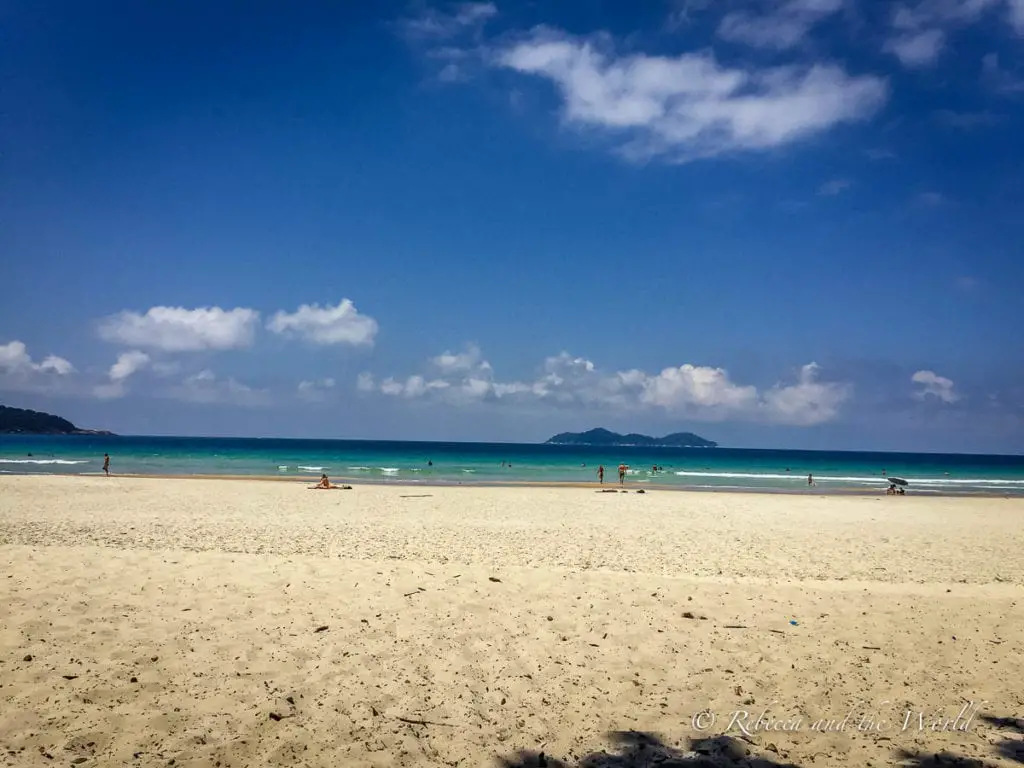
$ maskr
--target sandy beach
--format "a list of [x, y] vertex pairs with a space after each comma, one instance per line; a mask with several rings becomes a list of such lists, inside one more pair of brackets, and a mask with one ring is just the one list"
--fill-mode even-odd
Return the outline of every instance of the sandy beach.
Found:
[[1024, 499], [657, 492], [597, 493], [595, 488], [521, 488], [358, 486], [348, 491], [313, 491], [293, 482], [10, 476], [0, 478], [0, 751], [5, 765], [344, 766], [751, 766], [1021, 765], [1024, 752]]

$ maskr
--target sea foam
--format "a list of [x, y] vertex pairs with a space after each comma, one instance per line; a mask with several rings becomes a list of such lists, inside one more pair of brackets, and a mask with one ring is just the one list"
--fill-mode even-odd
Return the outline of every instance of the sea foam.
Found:
[[27, 464], [48, 465], [52, 464], [65, 465], [73, 465], [89, 463], [89, 460], [75, 460], [53, 459], [0, 459], [0, 463], [5, 464]]

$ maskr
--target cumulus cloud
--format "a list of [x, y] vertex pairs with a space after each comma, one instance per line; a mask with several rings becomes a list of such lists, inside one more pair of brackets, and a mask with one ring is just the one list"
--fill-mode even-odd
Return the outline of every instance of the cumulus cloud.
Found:
[[60, 376], [65, 376], [74, 372], [74, 368], [70, 362], [63, 358], [53, 355], [48, 356], [38, 363], [34, 362], [28, 353], [26, 345], [20, 341], [16, 340], [0, 346], [0, 372], [9, 373], [51, 372]]
[[812, 363], [801, 368], [795, 384], [778, 384], [762, 392], [756, 386], [734, 383], [725, 369], [689, 364], [666, 368], [653, 375], [637, 369], [611, 372], [601, 370], [590, 360], [563, 352], [545, 359], [535, 378], [527, 381], [501, 381], [495, 378], [493, 368], [479, 356], [479, 350], [472, 348], [473, 353], [462, 357], [447, 353], [431, 361], [438, 374], [429, 377], [417, 374], [403, 380], [390, 377], [378, 383], [370, 373], [361, 374], [357, 386], [361, 391], [411, 399], [432, 397], [448, 403], [492, 402], [545, 403], [555, 407], [611, 407], [619, 409], [657, 408], [680, 418], [708, 421], [732, 419], [807, 426], [832, 420], [853, 392], [848, 384], [818, 381], [819, 367]]
[[188, 309], [181, 307], [156, 306], [151, 308], [144, 314], [126, 310], [103, 319], [99, 326], [99, 336], [107, 341], [132, 346], [173, 352], [228, 349], [248, 347], [253, 343], [259, 313], [251, 309], [241, 308], [226, 310], [219, 307]]
[[770, 14], [753, 14], [747, 11], [729, 12], [722, 20], [718, 28], [718, 35], [723, 39], [757, 47], [782, 50], [794, 47], [802, 41], [816, 24], [842, 8], [844, 0], [790, 0], [775, 8]]
[[53, 372], [62, 377], [74, 372], [74, 368], [70, 362], [63, 358], [53, 355], [48, 355], [42, 362], [38, 364], [37, 369], [42, 372]]
[[112, 381], [120, 381], [125, 379], [144, 367], [150, 362], [150, 357], [146, 353], [139, 351], [130, 351], [120, 355], [109, 371], [109, 376]]
[[345, 298], [336, 306], [302, 305], [293, 313], [279, 311], [268, 321], [267, 328], [276, 334], [301, 338], [312, 343], [322, 345], [344, 344], [353, 346], [372, 345], [378, 330], [378, 324], [373, 318], [359, 313], [351, 300]]
[[122, 353], [108, 371], [108, 382], [98, 385], [94, 389], [95, 396], [104, 399], [109, 399], [122, 397], [126, 391], [125, 383], [127, 379], [150, 364], [150, 356], [138, 350]]
[[561, 95], [563, 116], [568, 125], [605, 131], [617, 141], [621, 153], [630, 158], [644, 160], [659, 157], [678, 163], [738, 151], [764, 150], [791, 144], [842, 124], [866, 120], [875, 114], [889, 96], [886, 81], [874, 76], [851, 76], [836, 65], [788, 66], [761, 69], [723, 67], [707, 52], [687, 53], [674, 57], [641, 54], [617, 55], [607, 36], [578, 38], [557, 30], [538, 28], [525, 38], [492, 52], [492, 64], [549, 81]]
[[944, 403], [951, 404], [961, 399], [959, 394], [955, 392], [954, 381], [938, 375], [934, 372], [929, 370], [921, 370], [914, 373], [910, 380], [914, 383], [920, 385], [920, 388], [914, 391], [913, 395], [916, 399], [923, 400], [933, 397]]
[[432, 364], [443, 373], [454, 373], [468, 371], [478, 368], [483, 369], [489, 369], [491, 365], [482, 359], [479, 347], [475, 345], [468, 345], [465, 351], [458, 353], [447, 351], [432, 359]]
[[182, 401], [205, 404], [224, 404], [249, 407], [270, 405], [269, 391], [262, 389], [254, 389], [231, 377], [221, 378], [208, 368], [189, 376], [179, 384], [161, 392], [162, 396]]
[[852, 396], [852, 385], [844, 383], [818, 381], [820, 367], [814, 362], [801, 367], [797, 382], [791, 385], [777, 384], [763, 394], [762, 406], [769, 420], [777, 423], [806, 426], [832, 421], [838, 415], [840, 407]]
[[676, 367], [666, 368], [656, 375], [642, 377], [642, 402], [653, 404], [669, 410], [683, 410], [706, 411], [724, 419], [731, 412], [754, 410], [758, 402], [758, 389], [751, 385], [743, 386], [733, 383], [725, 369], [686, 364]]

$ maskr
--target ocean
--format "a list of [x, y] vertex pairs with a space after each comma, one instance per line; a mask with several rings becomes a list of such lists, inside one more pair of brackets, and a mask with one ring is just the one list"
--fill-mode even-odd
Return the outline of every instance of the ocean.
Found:
[[726, 448], [696, 449], [616, 447], [585, 447], [527, 444], [122, 436], [40, 436], [0, 435], [0, 473], [101, 475], [104, 452], [111, 456], [111, 472], [120, 475], [241, 475], [305, 479], [327, 473], [333, 481], [429, 484], [471, 484], [595, 482], [598, 465], [605, 467], [605, 483], [617, 483], [618, 464], [628, 464], [627, 485], [643, 487], [663, 486], [695, 490], [806, 491], [810, 474], [818, 492], [885, 491], [890, 476], [905, 479], [910, 494], [971, 494], [1024, 495], [1024, 456], [735, 449]]

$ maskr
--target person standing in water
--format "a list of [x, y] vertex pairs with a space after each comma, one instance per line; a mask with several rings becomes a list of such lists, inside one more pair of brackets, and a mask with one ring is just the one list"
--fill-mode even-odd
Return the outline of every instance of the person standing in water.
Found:
[[620, 464], [618, 468], [619, 480], [621, 486], [622, 484], [623, 486], [627, 468], [625, 464]]
[[109, 467], [110, 459], [109, 455], [105, 452], [104, 457], [103, 470], [106, 476], [109, 476]]
[[809, 487], [814, 485], [812, 474], [808, 474], [808, 485]]
[[600, 484], [603, 484], [604, 473], [604, 469], [603, 465], [599, 465], [597, 472]]

